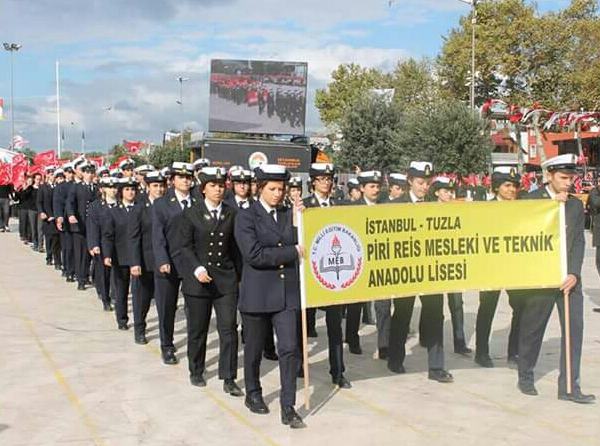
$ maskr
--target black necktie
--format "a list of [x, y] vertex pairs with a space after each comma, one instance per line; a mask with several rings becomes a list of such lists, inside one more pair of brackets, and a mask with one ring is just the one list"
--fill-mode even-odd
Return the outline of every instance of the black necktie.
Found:
[[328, 202], [322, 202], [321, 205], [321, 207], [327, 207], [329, 206]]
[[269, 212], [271, 216], [275, 222], [277, 221], [276, 218], [276, 212], [274, 209]]
[[182, 203], [183, 207], [184, 210], [187, 209], [188, 205], [188, 200], [184, 199], [185, 200], [181, 200], [181, 205]]
[[243, 210], [245, 203], [246, 205], [246, 201], [244, 200], [240, 201], [238, 203], [239, 208], [242, 208]]
[[217, 216], [218, 212], [217, 209], [214, 209], [211, 211], [213, 215], [213, 218], [215, 221], [218, 220], [218, 214]]
[[129, 212], [130, 212], [130, 211], [133, 207], [133, 205], [127, 205], [126, 207], [126, 211]]

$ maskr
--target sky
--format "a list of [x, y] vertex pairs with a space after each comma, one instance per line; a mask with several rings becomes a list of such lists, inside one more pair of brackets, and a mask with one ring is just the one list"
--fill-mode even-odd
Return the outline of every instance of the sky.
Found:
[[[206, 130], [208, 123], [208, 75], [211, 58], [221, 58], [304, 61], [308, 63], [309, 78], [306, 132], [318, 132], [324, 129], [313, 103], [315, 90], [326, 87], [332, 71], [343, 62], [390, 70], [400, 61], [409, 57], [436, 57], [445, 36], [469, 10], [469, 5], [456, 0], [216, 0], [2, 0], [0, 4], [0, 34], [2, 42], [19, 43], [23, 48], [13, 54], [15, 133], [23, 136], [35, 151], [57, 148], [57, 130], [55, 61], [60, 61], [60, 116], [65, 138], [63, 149], [80, 150], [83, 130], [86, 150], [103, 150], [126, 139], [161, 143], [163, 131], [185, 127], [197, 131]], [[11, 131], [10, 106], [11, 53], [0, 52], [0, 98], [4, 99], [4, 120], [0, 122], [0, 147], [8, 146]], [[565, 7], [567, 0], [539, 0], [540, 11]], [[178, 76], [189, 78], [183, 85], [183, 107], [176, 103], [179, 98]]]

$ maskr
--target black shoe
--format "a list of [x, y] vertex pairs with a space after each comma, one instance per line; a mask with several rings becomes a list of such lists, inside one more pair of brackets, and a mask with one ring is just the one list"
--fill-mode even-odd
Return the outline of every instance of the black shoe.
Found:
[[231, 395], [231, 396], [238, 397], [244, 396], [244, 393], [240, 388], [235, 382], [234, 379], [225, 379], [223, 384], [223, 388], [224, 392]]
[[519, 381], [518, 383], [518, 387], [521, 392], [526, 395], [531, 396], [536, 396], [539, 394], [538, 393], [533, 383], [534, 382]]
[[71, 282], [75, 282], [75, 278], [73, 276], [69, 275], [67, 275], [66, 282], [73, 283]]
[[137, 333], [134, 338], [136, 344], [143, 345], [148, 344], [148, 341], [144, 333]]
[[387, 360], [388, 358], [388, 349], [387, 347], [383, 347], [378, 349], [378, 358], [381, 360]]
[[397, 374], [405, 374], [406, 372], [406, 371], [403, 365], [396, 366], [388, 363], [388, 366], [387, 366], [390, 371]]
[[362, 349], [360, 345], [358, 344], [355, 345], [349, 344], [349, 349], [350, 353], [358, 355], [361, 355], [362, 353]]
[[318, 336], [318, 334], [315, 328], [311, 328], [313, 329], [309, 329], [308, 332], [307, 337], [312, 338], [317, 338]]
[[261, 395], [252, 397], [246, 396], [245, 401], [245, 406], [252, 412], [258, 414], [269, 414], [269, 408], [265, 403]]
[[336, 378], [332, 378], [332, 383], [336, 385], [341, 389], [348, 389], [352, 388], [350, 381], [346, 379], [342, 374], [340, 377]]
[[46, 261], [46, 265], [48, 266], [52, 266], [53, 264], [52, 260], [51, 259], [47, 259]]
[[123, 323], [122, 322], [118, 323], [118, 329], [124, 331], [129, 329], [129, 327], [127, 323]]
[[595, 395], [591, 394], [583, 394], [579, 388], [570, 394], [566, 393], [560, 393], [559, 391], [558, 398], [560, 400], [571, 401], [580, 404], [590, 404], [595, 403], [596, 399]]
[[428, 377], [428, 379], [436, 381], [442, 383], [453, 383], [454, 381], [453, 377], [448, 371], [441, 369], [431, 369], [433, 370], [429, 370]]
[[54, 265], [54, 269], [58, 271], [58, 270], [62, 270], [62, 269], [61, 265]]
[[296, 377], [299, 378], [304, 378], [305, 374], [304, 376], [304, 369], [301, 367], [297, 372]]
[[472, 349], [468, 348], [465, 344], [459, 344], [461, 345], [456, 345], [454, 348], [454, 352], [457, 354], [463, 355], [467, 356], [472, 353]]
[[306, 426], [301, 417], [296, 413], [295, 409], [291, 406], [285, 406], [281, 408], [281, 418], [282, 424], [291, 426], [289, 428], [296, 429], [305, 428]]
[[198, 387], [206, 387], [206, 382], [203, 377], [202, 375], [190, 375], [190, 381], [191, 385]]
[[518, 356], [516, 355], [509, 355], [507, 359], [507, 364], [508, 362], [509, 366], [517, 366], [518, 362]]
[[598, 308], [594, 308], [593, 311], [599, 313], [600, 313], [600, 307], [596, 307]]
[[[67, 275], [66, 271], [62, 270], [61, 274], [61, 277], [67, 277]], [[62, 267], [60, 268], [62, 269]]]
[[489, 355], [476, 355], [474, 361], [479, 365], [482, 367], [487, 368], [493, 368], [494, 364], [492, 360]]
[[174, 365], [179, 363], [178, 359], [175, 354], [175, 351], [172, 349], [167, 349], [162, 352], [162, 360], [165, 365]]
[[278, 361], [279, 357], [278, 357], [277, 353], [273, 352], [269, 352], [265, 351], [263, 354], [263, 357], [268, 360], [274, 361]]
[[111, 304], [106, 302], [104, 303], [103, 304], [103, 310], [107, 312], [109, 312], [113, 311], [113, 308]]
[[85, 284], [80, 282], [79, 284], [78, 282], [77, 290], [86, 290]]

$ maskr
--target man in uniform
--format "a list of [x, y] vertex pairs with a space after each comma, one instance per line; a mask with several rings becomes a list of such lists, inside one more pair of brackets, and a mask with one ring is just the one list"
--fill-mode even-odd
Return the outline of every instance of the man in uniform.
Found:
[[65, 177], [65, 181], [58, 185], [55, 190], [53, 196], [53, 209], [56, 226], [59, 232], [61, 251], [62, 265], [64, 269], [63, 275], [65, 276], [67, 282], [74, 282], [75, 268], [73, 257], [73, 240], [68, 223], [66, 220], [66, 205], [67, 199], [71, 190], [74, 186], [73, 178], [74, 172], [72, 163], [68, 163], [63, 166]]
[[352, 178], [354, 179], [349, 179], [347, 183], [348, 195], [348, 201], [353, 202], [358, 201], [362, 199], [362, 195], [359, 182], [358, 179]]
[[382, 198], [381, 203], [389, 202], [393, 202], [401, 197], [405, 193], [407, 185], [406, 179], [406, 175], [401, 173], [391, 173], [388, 177], [388, 195]]
[[66, 204], [66, 209], [67, 217], [73, 236], [73, 247], [75, 271], [78, 283], [78, 290], [85, 290], [85, 284], [88, 279], [88, 273], [90, 265], [90, 258], [87, 247], [86, 238], [86, 221], [90, 204], [97, 199], [98, 193], [96, 185], [92, 182], [95, 171], [95, 166], [89, 162], [84, 162], [78, 165], [78, 170], [82, 173], [81, 182], [75, 184], [70, 191]]
[[[453, 376], [445, 370], [444, 361], [443, 336], [443, 296], [436, 296], [420, 296], [422, 307], [421, 311], [420, 332], [421, 341], [428, 350], [428, 357], [429, 379], [444, 383], [453, 383]], [[406, 353], [406, 343], [415, 300], [414, 296], [394, 299], [394, 310], [390, 325], [388, 368], [395, 373], [406, 373], [403, 365]], [[433, 169], [432, 164], [428, 162], [411, 162], [407, 173], [408, 191], [398, 201], [404, 203], [420, 203], [424, 202], [429, 190]]]
[[119, 163], [118, 167], [120, 170], [121, 168], [122, 176], [128, 178], [133, 178], [134, 176], [135, 161], [131, 158], [127, 158]]
[[[597, 177], [597, 185], [589, 192], [587, 205], [591, 215], [592, 221], [592, 244], [595, 248], [595, 263], [598, 274], [600, 274], [600, 176]], [[600, 312], [600, 307], [593, 309], [596, 312]]]
[[[40, 187], [37, 198], [37, 203], [39, 218], [43, 225], [42, 230], [45, 239], [46, 253], [46, 264], [50, 265], [54, 264], [56, 270], [61, 268], [60, 249], [60, 245], [58, 239], [58, 234], [54, 220], [52, 206], [52, 198], [55, 186], [55, 176], [57, 169], [53, 166], [46, 167], [46, 182]], [[64, 177], [61, 169], [61, 175]]]
[[253, 201], [254, 201], [250, 195], [250, 189], [251, 171], [240, 168], [237, 168], [229, 171], [229, 177], [232, 187], [232, 193], [226, 195], [225, 201], [228, 205], [237, 209], [245, 209], [249, 208]]
[[[321, 308], [324, 312], [325, 310], [328, 341], [330, 372], [333, 384], [341, 388], [351, 388], [351, 384], [343, 375], [345, 369], [343, 357], [342, 306], [338, 305], [334, 305]], [[316, 207], [327, 208], [335, 205], [331, 195], [333, 184], [333, 178], [335, 174], [334, 165], [327, 163], [314, 163], [310, 165], [309, 173], [313, 194], [303, 200], [305, 208]], [[316, 337], [316, 308], [307, 309], [308, 331], [308, 337]]]
[[[546, 161], [542, 166], [547, 172], [548, 185], [527, 195], [525, 199], [553, 199], [564, 203], [565, 213], [567, 264], [567, 276], [560, 289], [548, 289], [532, 290], [527, 293], [522, 310], [519, 336], [518, 387], [525, 395], [538, 395], [534, 383], [534, 370], [540, 351], [546, 326], [555, 305], [557, 306], [563, 335], [561, 344], [560, 371], [558, 382], [558, 399], [584, 404], [594, 402], [596, 396], [583, 394], [580, 385], [580, 367], [583, 336], [583, 297], [581, 279], [581, 270], [585, 250], [584, 227], [584, 212], [582, 202], [568, 193], [576, 175], [577, 156], [571, 154], [554, 157]], [[568, 300], [570, 308], [570, 347], [572, 391], [567, 393], [565, 354], [565, 313], [563, 293], [568, 293]]]
[[172, 246], [174, 246], [177, 235], [177, 218], [181, 212], [196, 203], [196, 199], [191, 196], [190, 192], [193, 176], [193, 167], [190, 163], [174, 162], [170, 171], [173, 182], [173, 188], [168, 191], [165, 196], [155, 201], [152, 210], [152, 219], [153, 223], [152, 234], [152, 244], [155, 260], [155, 297], [159, 321], [159, 329], [163, 364], [173, 365], [178, 363], [173, 342], [174, 326], [177, 306], [177, 302], [181, 279], [172, 258]]

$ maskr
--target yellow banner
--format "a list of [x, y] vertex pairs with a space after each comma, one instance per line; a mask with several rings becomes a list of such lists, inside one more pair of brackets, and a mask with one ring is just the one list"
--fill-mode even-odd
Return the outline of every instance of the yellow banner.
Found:
[[400, 297], [472, 290], [517, 289], [558, 287], [566, 275], [566, 252], [564, 232], [564, 206], [553, 200], [524, 200], [509, 202], [469, 202], [344, 206], [305, 209], [300, 226], [302, 244], [305, 249], [301, 281], [303, 308]]

